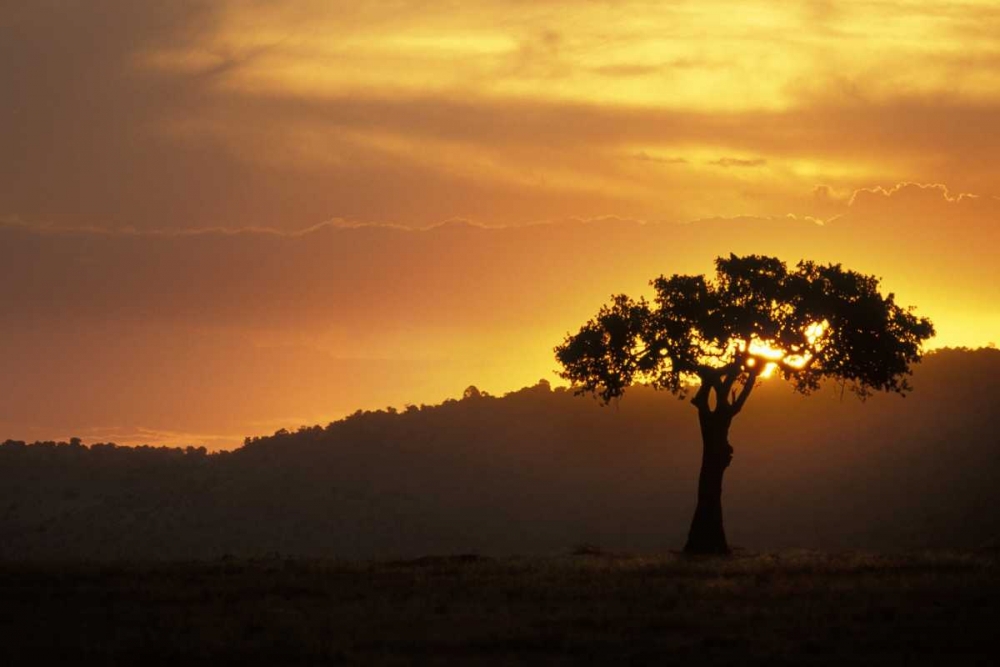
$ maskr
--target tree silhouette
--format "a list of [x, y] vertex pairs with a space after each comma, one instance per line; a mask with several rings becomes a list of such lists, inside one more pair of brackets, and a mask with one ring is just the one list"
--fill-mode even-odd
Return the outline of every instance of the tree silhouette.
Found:
[[618, 294], [578, 331], [555, 349], [561, 376], [574, 384], [580, 393], [593, 393], [605, 402], [622, 395], [634, 381], [645, 382], [683, 398], [693, 390], [692, 404], [697, 408], [703, 444], [697, 504], [685, 548], [688, 553], [721, 554], [729, 551], [724, 531], [721, 501], [723, 474], [733, 458], [728, 436], [733, 418], [740, 412], [759, 380], [776, 374], [791, 382], [794, 390], [806, 394], [818, 387], [823, 379], [836, 379], [863, 399], [875, 391], [888, 391], [906, 395], [911, 364], [920, 361], [922, 343], [934, 334], [932, 322], [894, 304], [894, 295], [881, 296], [877, 278], [841, 268], [840, 264], [822, 265], [803, 260], [791, 271], [777, 258], [756, 255], [732, 256], [716, 259], [716, 279], [690, 275], [661, 276], [650, 282], [657, 292], [653, 303]]

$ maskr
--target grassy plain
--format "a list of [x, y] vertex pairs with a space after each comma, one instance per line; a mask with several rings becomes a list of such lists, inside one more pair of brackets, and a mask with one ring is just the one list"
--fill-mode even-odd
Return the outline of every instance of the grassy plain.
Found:
[[88, 664], [373, 664], [378, 665], [447, 664], [517, 665], [526, 664], [678, 665], [991, 664], [1000, 623], [1000, 560], [996, 553], [829, 554], [817, 552], [739, 553], [728, 559], [689, 559], [678, 555], [618, 556], [582, 548], [578, 555], [538, 558], [433, 557], [400, 562], [352, 562], [287, 558], [157, 563], [0, 563], [0, 654], [10, 666], [51, 656], [64, 664], [85, 659]]

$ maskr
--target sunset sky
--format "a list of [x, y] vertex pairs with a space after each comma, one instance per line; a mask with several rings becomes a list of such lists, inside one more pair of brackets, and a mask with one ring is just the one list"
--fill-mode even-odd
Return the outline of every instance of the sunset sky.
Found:
[[556, 375], [552, 349], [614, 293], [643, 294], [654, 275], [710, 271], [716, 255], [751, 252], [836, 263], [882, 277], [884, 289], [933, 320], [938, 332], [930, 347], [1000, 343], [1000, 9], [994, 0], [958, 2], [805, 0], [798, 2], [507, 0], [451, 2], [0, 0], [0, 440], [49, 438], [233, 447], [248, 435], [328, 421], [360, 409], [438, 402], [474, 384], [497, 395]]

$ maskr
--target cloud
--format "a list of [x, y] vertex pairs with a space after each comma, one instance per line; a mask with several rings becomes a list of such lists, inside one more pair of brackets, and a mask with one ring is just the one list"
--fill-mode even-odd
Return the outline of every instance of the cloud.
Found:
[[966, 193], [952, 194], [946, 185], [939, 183], [926, 184], [910, 182], [901, 182], [889, 188], [878, 186], [870, 188], [863, 188], [855, 191], [849, 201], [849, 206], [870, 204], [872, 200], [897, 198], [910, 201], [931, 202], [936, 203], [942, 201], [959, 203], [964, 200], [977, 199], [977, 195]]
[[[632, 219], [607, 217], [492, 229], [462, 219], [417, 230], [388, 225], [353, 225], [333, 222], [294, 232], [266, 229], [161, 231], [81, 229], [0, 225], [0, 284], [6, 285], [0, 300], [0, 317], [49, 322], [119, 319], [212, 325], [385, 327], [418, 320], [431, 325], [516, 325], [549, 320], [551, 290], [602, 295], [607, 288], [588, 290], [561, 283], [586, 267], [595, 283], [629, 266], [644, 265], [653, 271], [665, 257], [659, 247], [681, 241], [693, 249], [712, 245], [693, 225], [651, 224]], [[521, 294], [514, 302], [511, 294], [530, 284], [538, 293]], [[497, 303], [517, 305], [516, 311], [497, 312]], [[593, 267], [590, 261], [605, 258]]]
[[680, 57], [653, 63], [637, 62], [624, 62], [593, 67], [588, 71], [607, 77], [614, 78], [669, 76], [672, 70], [718, 69], [726, 67], [730, 64], [721, 60], [711, 60], [706, 58], [686, 57]]
[[654, 162], [664, 164], [688, 164], [688, 159], [681, 157], [666, 157], [651, 155], [645, 151], [641, 151], [632, 155], [633, 159], [648, 162]]
[[829, 221], [818, 218], [812, 216], [804, 215], [798, 215], [790, 213], [786, 216], [791, 220], [799, 220], [807, 222], [819, 226], [825, 225]]
[[[351, 355], [382, 356], [376, 350], [414, 330], [554, 330], [584, 315], [619, 284], [642, 290], [650, 277], [664, 271], [703, 271], [712, 257], [732, 251], [777, 254], [793, 259], [821, 254], [834, 262], [859, 257], [872, 267], [895, 266], [900, 276], [915, 270], [912, 244], [928, 242], [946, 272], [993, 269], [983, 250], [997, 237], [998, 199], [950, 193], [944, 186], [902, 183], [892, 187], [857, 190], [849, 200], [828, 186], [813, 189], [808, 206], [789, 215], [717, 217], [683, 225], [609, 216], [498, 228], [462, 218], [420, 229], [339, 220], [293, 231], [260, 228], [145, 231], [40, 227], [20, 223], [0, 226], [0, 318], [27, 326], [81, 326], [108, 321], [176, 326], [225, 327], [258, 331], [355, 331]], [[907, 249], [907, 258], [882, 257], [889, 245]], [[569, 277], [587, 275], [586, 285]]]
[[[835, 82], [821, 69], [795, 76], [768, 59], [752, 77], [714, 55], [728, 47], [759, 49], [761, 40], [738, 19], [703, 23], [713, 9], [658, 8], [640, 25], [608, 25], [609, 8], [599, 4], [574, 5], [572, 27], [558, 18], [557, 5], [519, 5], [519, 22], [504, 23], [510, 9], [499, 3], [475, 3], [457, 16], [433, 6], [402, 3], [391, 12], [375, 5], [348, 10], [316, 2], [284, 7], [255, 3], [135, 3], [101, 0], [93, 3], [28, 2], [11, 15], [0, 41], [0, 84], [13, 102], [0, 139], [0, 198], [4, 212], [64, 226], [184, 228], [261, 226], [297, 230], [334, 217], [421, 226], [457, 215], [495, 224], [610, 213], [644, 219], [677, 220], [724, 215], [772, 215], [797, 208], [793, 199], [819, 181], [841, 190], [907, 180], [947, 182], [964, 191], [990, 192], [1000, 177], [994, 157], [1000, 149], [1000, 112], [995, 96], [907, 85], [893, 89], [846, 71]], [[644, 154], [651, 157], [684, 155], [692, 164], [709, 161], [721, 169], [652, 170], [618, 156]], [[674, 53], [664, 45], [664, 33], [681, 39], [692, 22], [708, 31], [707, 49]], [[943, 80], [984, 91], [991, 69], [967, 64]], [[766, 79], [773, 68], [781, 98], [752, 96], [739, 86]], [[846, 6], [829, 19], [839, 31], [854, 18], [875, 31], [867, 11]], [[775, 10], [762, 16], [774, 26], [802, 22], [798, 10]], [[949, 11], [936, 29], [971, 22]], [[848, 48], [848, 37], [832, 33], [818, 38]], [[970, 56], [985, 57], [979, 45], [970, 45]], [[526, 70], [511, 66], [527, 56]]]
[[653, 75], [662, 71], [663, 67], [659, 65], [627, 64], [617, 64], [615, 65], [607, 65], [593, 68], [592, 71], [603, 76], [614, 78], [625, 77], [643, 77]]
[[824, 204], [835, 203], [842, 204], [848, 201], [853, 193], [840, 191], [828, 185], [822, 184], [814, 187], [812, 193], [813, 199]]
[[[923, 252], [947, 252], [949, 248], [973, 245], [981, 248], [995, 242], [1000, 243], [1000, 227], [995, 223], [1000, 217], [1000, 197], [954, 192], [944, 184], [903, 182], [889, 187], [878, 186], [856, 190], [848, 202], [847, 213], [859, 224], [866, 222], [871, 226], [878, 220], [878, 228], [890, 234], [900, 234], [899, 244], [917, 240], [931, 243]], [[947, 242], [942, 243], [942, 237], [947, 237]]]
[[762, 158], [743, 159], [739, 158], [724, 157], [719, 159], [707, 162], [706, 164], [724, 167], [755, 167], [767, 165], [767, 160]]

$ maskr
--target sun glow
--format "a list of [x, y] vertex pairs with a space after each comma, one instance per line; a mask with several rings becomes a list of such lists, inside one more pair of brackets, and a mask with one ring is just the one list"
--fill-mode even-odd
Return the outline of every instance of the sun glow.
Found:
[[780, 366], [790, 370], [800, 370], [806, 367], [814, 356], [822, 347], [822, 341], [830, 327], [828, 320], [812, 323], [803, 332], [806, 345], [792, 345], [786, 350], [772, 340], [763, 340], [752, 338], [749, 342], [737, 341], [735, 348], [737, 352], [748, 354], [745, 364], [747, 368], [756, 368], [758, 364], [763, 363], [763, 369], [756, 375], [760, 379], [771, 378]]

